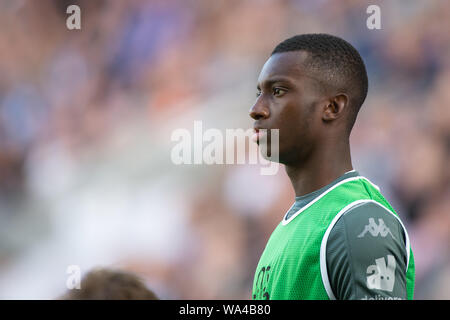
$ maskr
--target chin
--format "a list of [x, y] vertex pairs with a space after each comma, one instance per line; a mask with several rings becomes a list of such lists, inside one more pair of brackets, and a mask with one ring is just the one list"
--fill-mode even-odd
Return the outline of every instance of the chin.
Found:
[[261, 156], [266, 160], [273, 162], [280, 163], [285, 163], [281, 160], [283, 159], [278, 149], [280, 148], [275, 148], [267, 143], [259, 142], [258, 145]]

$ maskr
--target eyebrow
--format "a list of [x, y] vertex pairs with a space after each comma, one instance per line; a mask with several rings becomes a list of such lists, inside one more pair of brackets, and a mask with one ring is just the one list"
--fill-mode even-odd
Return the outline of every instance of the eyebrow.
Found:
[[285, 82], [291, 84], [293, 83], [291, 78], [283, 76], [275, 76], [277, 77], [270, 78], [266, 80], [265, 80], [260, 84], [259, 82], [257, 85], [257, 89], [261, 88], [262, 87], [267, 87], [272, 85], [277, 82]]

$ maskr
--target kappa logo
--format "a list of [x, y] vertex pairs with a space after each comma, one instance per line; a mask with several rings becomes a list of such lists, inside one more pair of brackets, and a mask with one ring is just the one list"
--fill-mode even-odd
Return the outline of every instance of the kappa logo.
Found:
[[378, 237], [376, 236], [380, 235], [385, 238], [389, 233], [394, 240], [395, 238], [389, 229], [381, 218], [378, 219], [378, 226], [376, 223], [374, 218], [369, 218], [369, 224], [365, 226], [364, 230], [358, 236], [358, 238], [363, 238], [366, 234], [368, 232], [374, 237]]
[[395, 280], [395, 276], [396, 262], [394, 256], [388, 254], [387, 259], [387, 265], [384, 257], [379, 258], [375, 260], [375, 265], [370, 265], [367, 269], [367, 287], [370, 289], [375, 289], [392, 292], [394, 286]]

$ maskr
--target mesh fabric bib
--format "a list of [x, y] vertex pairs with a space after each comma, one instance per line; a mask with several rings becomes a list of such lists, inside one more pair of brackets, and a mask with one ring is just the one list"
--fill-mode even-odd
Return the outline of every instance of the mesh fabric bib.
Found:
[[[330, 287], [327, 273], [325, 252], [327, 235], [338, 218], [344, 213], [357, 204], [364, 202], [376, 202], [389, 211], [398, 218], [394, 210], [373, 184], [364, 177], [359, 176], [346, 179], [334, 185], [305, 206], [287, 220], [283, 220], [276, 228], [272, 234], [260, 259], [255, 273], [252, 294], [252, 299], [286, 299], [290, 300], [303, 299], [335, 299]], [[407, 260], [406, 284], [408, 300], [413, 298], [414, 284], [414, 260], [405, 228]]]

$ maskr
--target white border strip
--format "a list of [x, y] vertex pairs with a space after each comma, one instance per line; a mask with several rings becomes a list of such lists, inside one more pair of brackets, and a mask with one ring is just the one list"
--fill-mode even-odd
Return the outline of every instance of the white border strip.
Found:
[[357, 177], [353, 177], [345, 179], [334, 185], [322, 193], [313, 200], [306, 205], [300, 209], [288, 219], [285, 219], [287, 214], [289, 211], [289, 209], [283, 218], [282, 223], [282, 225], [286, 225], [295, 218], [299, 214], [307, 209], [324, 196], [331, 191], [341, 185], [348, 182], [361, 179], [367, 180], [370, 183], [378, 190], [380, 190], [380, 188], [374, 184], [368, 179], [362, 176], [355, 176]]
[[374, 200], [370, 199], [364, 199], [355, 201], [344, 207], [334, 218], [328, 227], [322, 239], [320, 251], [320, 266], [322, 281], [326, 291], [328, 295], [331, 300], [337, 300], [332, 290], [329, 279], [328, 274], [326, 260], [326, 251], [328, 238], [331, 231], [334, 226], [341, 216], [347, 212], [348, 210], [360, 205], [367, 203], [374, 203], [380, 206], [395, 217], [401, 225], [405, 233], [406, 242], [405, 245], [407, 256], [406, 273], [409, 265], [410, 253], [410, 242], [408, 234], [405, 227], [399, 217], [394, 213], [383, 205]]

